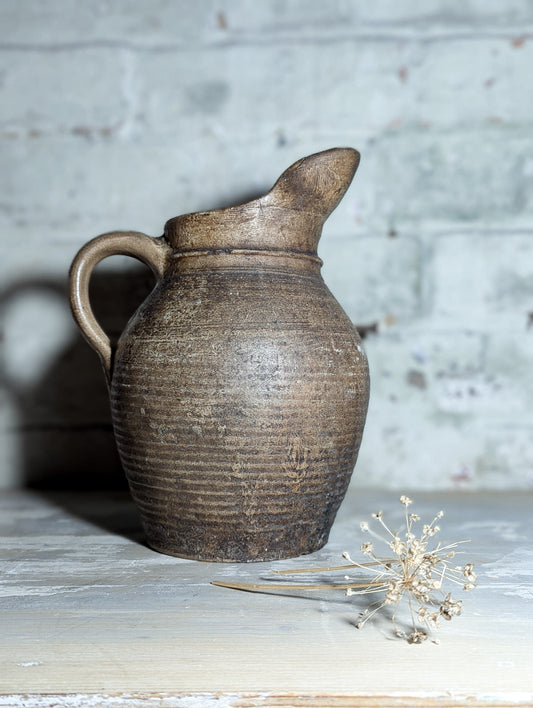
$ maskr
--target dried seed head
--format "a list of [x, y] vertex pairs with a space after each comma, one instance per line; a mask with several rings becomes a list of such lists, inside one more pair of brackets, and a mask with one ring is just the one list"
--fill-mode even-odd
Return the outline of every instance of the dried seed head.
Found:
[[384, 604], [396, 604], [401, 598], [402, 591], [400, 582], [390, 582], [387, 587], [387, 592], [385, 596]]
[[447, 620], [451, 620], [453, 616], [460, 616], [462, 609], [462, 601], [456, 600], [448, 593], [445, 598], [441, 605], [440, 610], [440, 614]]
[[[359, 628], [382, 608], [388, 605], [396, 605], [392, 618], [396, 634], [413, 643], [420, 643], [429, 637], [428, 631], [438, 629], [440, 619], [450, 620], [461, 614], [462, 602], [443, 592], [442, 588], [446, 580], [462, 583], [465, 590], [474, 589], [476, 576], [471, 563], [462, 566], [450, 567], [450, 559], [454, 557], [456, 544], [449, 544], [442, 548], [438, 542], [433, 548], [428, 548], [431, 539], [440, 532], [437, 522], [445, 514], [441, 510], [429, 524], [424, 524], [419, 538], [413, 531], [412, 524], [421, 520], [418, 514], [406, 512], [406, 528], [403, 536], [389, 528], [382, 518], [383, 511], [372, 514], [390, 538], [385, 540], [394, 558], [379, 558], [372, 543], [362, 543], [361, 550], [364, 554], [371, 557], [376, 566], [372, 571], [376, 580], [372, 592], [384, 591], [384, 597], [360, 618]], [[408, 633], [398, 629], [395, 619], [399, 607], [404, 599], [412, 618], [412, 632]], [[399, 502], [407, 508], [413, 501], [403, 494]], [[361, 531], [370, 531], [369, 523], [361, 522]], [[369, 589], [365, 588], [360, 590], [352, 590], [350, 594], [368, 593]], [[426, 630], [418, 626], [419, 623], [425, 626]]]
[[473, 569], [474, 567], [473, 563], [469, 563], [464, 566], [463, 573], [463, 575], [469, 582], [474, 583], [478, 576], [474, 573]]
[[410, 634], [408, 638], [409, 642], [415, 644], [419, 644], [428, 639], [427, 633], [422, 630], [415, 630]]
[[401, 540], [398, 536], [394, 536], [392, 541], [388, 543], [390, 547], [395, 554], [400, 557], [404, 554], [407, 548], [406, 544], [403, 542]]
[[370, 542], [366, 542], [362, 544], [360, 548], [361, 552], [368, 556], [372, 556], [373, 554], [374, 548], [372, 543]]

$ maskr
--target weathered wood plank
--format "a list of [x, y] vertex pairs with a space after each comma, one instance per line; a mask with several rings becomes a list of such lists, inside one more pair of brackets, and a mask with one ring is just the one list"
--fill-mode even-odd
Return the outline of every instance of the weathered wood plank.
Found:
[[506, 494], [415, 494], [416, 511], [429, 520], [441, 507], [447, 512], [441, 524], [443, 540], [472, 539], [463, 558], [476, 562], [479, 588], [465, 597], [463, 615], [441, 629], [440, 644], [411, 645], [393, 638], [384, 619], [357, 631], [354, 626], [363, 599], [325, 590], [254, 594], [213, 587], [211, 580], [268, 583], [269, 570], [340, 564], [343, 549], [356, 554], [361, 541], [359, 522], [381, 507], [393, 524], [400, 524], [402, 511], [393, 494], [352, 491], [347, 496], [327, 547], [315, 554], [290, 561], [242, 565], [198, 563], [161, 555], [143, 546], [134, 506], [126, 496], [6, 493], [0, 501], [0, 601], [2, 606], [0, 645], [0, 705], [87, 705], [88, 696], [107, 696], [105, 705], [154, 706], [190, 706], [194, 695], [207, 706], [277, 706], [416, 705], [433, 702], [442, 707], [459, 701], [524, 706], [533, 700], [533, 652], [531, 602], [533, 596], [532, 495]]

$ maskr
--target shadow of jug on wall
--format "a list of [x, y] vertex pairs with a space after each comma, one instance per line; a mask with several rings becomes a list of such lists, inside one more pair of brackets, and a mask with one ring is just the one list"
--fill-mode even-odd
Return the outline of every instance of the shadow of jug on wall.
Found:
[[[0, 293], [0, 305], [3, 327], [0, 385], [6, 399], [5, 405], [11, 410], [7, 433], [10, 463], [15, 467], [10, 473], [13, 483], [27, 488], [57, 490], [123, 490], [127, 487], [114, 440], [106, 386], [95, 357], [74, 327], [68, 307], [68, 289], [64, 278], [36, 277], [13, 282]], [[91, 295], [95, 310], [112, 338], [116, 340], [132, 313], [153, 287], [153, 277], [147, 268], [138, 265], [125, 271], [111, 270], [96, 271], [91, 283]]]

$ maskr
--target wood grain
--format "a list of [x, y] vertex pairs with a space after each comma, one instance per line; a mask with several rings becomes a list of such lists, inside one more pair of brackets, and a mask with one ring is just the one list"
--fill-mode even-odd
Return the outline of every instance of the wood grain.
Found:
[[391, 526], [398, 527], [403, 519], [396, 495], [350, 489], [342, 506], [327, 546], [308, 557], [264, 564], [212, 564], [180, 559], [155, 552], [139, 542], [140, 531], [134, 506], [127, 496], [9, 493], [0, 498], [0, 589], [2, 610], [0, 644], [0, 705], [36, 707], [91, 705], [168, 708], [270, 706], [445, 706], [462, 705], [525, 706], [533, 703], [533, 620], [531, 616], [532, 535], [531, 494], [448, 494], [412, 492], [416, 510], [426, 521], [442, 508], [447, 512], [441, 522], [442, 540], [471, 539], [463, 559], [475, 561], [479, 588], [464, 596], [463, 615], [444, 625], [439, 634], [440, 644], [409, 645], [392, 637], [387, 619], [358, 630], [353, 626], [364, 603], [360, 596], [345, 597], [342, 591], [247, 593], [212, 586], [212, 580], [287, 584], [287, 578], [270, 572], [338, 564], [345, 549], [356, 555], [361, 539], [359, 521], [381, 508]]

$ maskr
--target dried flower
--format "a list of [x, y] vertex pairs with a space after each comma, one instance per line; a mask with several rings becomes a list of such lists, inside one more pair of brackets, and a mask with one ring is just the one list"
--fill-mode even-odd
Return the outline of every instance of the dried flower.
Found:
[[366, 542], [361, 545], [360, 549], [363, 554], [373, 557], [373, 544], [370, 542]]
[[[461, 614], [462, 602], [453, 598], [450, 592], [445, 593], [441, 588], [446, 580], [461, 585], [466, 592], [475, 588], [476, 575], [471, 562], [462, 567], [451, 565], [459, 542], [443, 546], [439, 543], [430, 549], [429, 542], [440, 530], [436, 522], [444, 516], [441, 510], [429, 524], [424, 524], [419, 538], [414, 532], [414, 526], [421, 518], [417, 515], [406, 511], [413, 501], [403, 495], [399, 500], [405, 507], [405, 532], [402, 538], [398, 532], [391, 531], [384, 521], [381, 513], [373, 515], [387, 534], [380, 539], [389, 547], [393, 554], [394, 558], [381, 558], [375, 555], [373, 544], [364, 543], [360, 550], [374, 560], [374, 565], [355, 563], [347, 553], [343, 554], [355, 567], [372, 573], [366, 590], [351, 590], [348, 594], [377, 593], [384, 596], [362, 613], [357, 624], [359, 629], [385, 606], [394, 605], [392, 620], [396, 635], [407, 639], [412, 643], [419, 643], [428, 637], [429, 632], [439, 628], [439, 618], [449, 620]], [[403, 599], [407, 605], [412, 628], [407, 634], [397, 626], [397, 614]]]
[[[437, 630], [441, 619], [450, 620], [462, 612], [462, 601], [454, 599], [449, 591], [442, 590], [446, 581], [460, 585], [466, 592], [477, 587], [473, 563], [468, 563], [463, 566], [452, 565], [452, 560], [457, 553], [456, 548], [464, 541], [443, 545], [438, 541], [431, 549], [428, 542], [441, 530], [436, 522], [443, 517], [444, 511], [439, 511], [431, 522], [423, 525], [419, 537], [415, 532], [414, 526], [420, 521], [420, 515], [408, 512], [408, 508], [413, 502], [409, 497], [402, 495], [399, 502], [405, 507], [405, 531], [403, 535], [390, 529], [384, 521], [382, 510], [372, 515], [386, 535], [377, 534], [366, 521], [360, 522], [361, 531], [370, 533], [392, 551], [392, 557], [381, 557], [376, 554], [373, 542], [364, 542], [360, 547], [360, 551], [369, 558], [369, 562], [357, 563], [346, 550], [342, 555], [349, 565], [278, 572], [284, 574], [324, 572], [357, 568], [371, 574], [365, 579], [355, 579], [345, 574], [343, 584], [336, 583], [321, 585], [263, 585], [214, 582], [215, 585], [250, 591], [273, 590], [291, 590], [344, 589], [346, 596], [376, 594], [382, 596], [360, 615], [356, 627], [361, 628], [382, 609], [388, 606], [394, 607], [391, 618], [396, 636], [403, 638], [414, 644], [419, 644], [428, 638], [433, 630]], [[411, 627], [407, 632], [400, 628], [396, 617], [401, 607], [406, 605]]]

